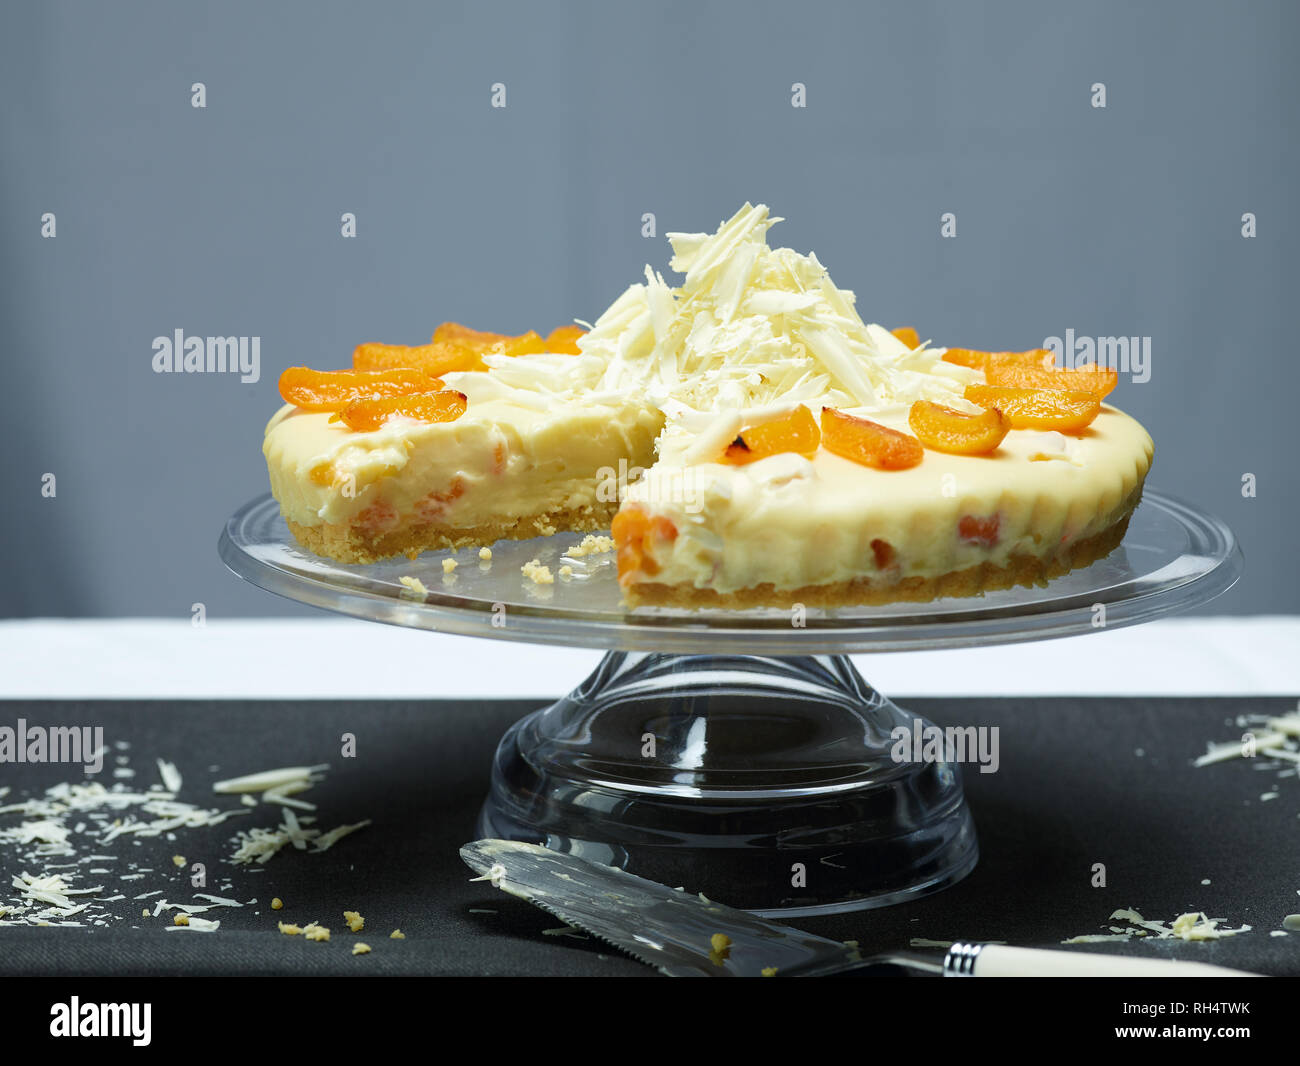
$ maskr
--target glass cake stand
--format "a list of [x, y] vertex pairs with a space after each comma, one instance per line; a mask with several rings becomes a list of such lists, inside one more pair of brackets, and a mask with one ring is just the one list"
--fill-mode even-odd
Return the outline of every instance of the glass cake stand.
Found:
[[[897, 738], [926, 739], [931, 724], [891, 702], [862, 679], [847, 656], [852, 652], [964, 647], [1064, 637], [1135, 624], [1205, 602], [1232, 587], [1241, 570], [1241, 553], [1227, 525], [1193, 506], [1148, 489], [1121, 546], [1106, 558], [1044, 585], [926, 603], [831, 609], [697, 610], [623, 607], [612, 553], [567, 557], [582, 533], [496, 543], [490, 563], [481, 563], [475, 550], [440, 551], [363, 566], [336, 563], [298, 547], [269, 494], [236, 511], [220, 536], [219, 555], [232, 571], [261, 588], [308, 604], [375, 621], [467, 636], [608, 649], [597, 669], [567, 696], [515, 723], [498, 745], [478, 835], [523, 840], [594, 859], [764, 914], [799, 915], [885, 906], [944, 888], [972, 870], [979, 852], [956, 758], [923, 745], [906, 759]], [[534, 558], [549, 567], [556, 580], [543, 586], [521, 576], [521, 566]], [[441, 563], [450, 556], [459, 564], [445, 575]], [[427, 591], [401, 583], [416, 577]]]

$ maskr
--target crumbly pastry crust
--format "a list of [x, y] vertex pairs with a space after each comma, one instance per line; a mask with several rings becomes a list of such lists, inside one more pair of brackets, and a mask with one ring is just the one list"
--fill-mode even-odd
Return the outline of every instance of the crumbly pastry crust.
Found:
[[425, 551], [491, 544], [504, 539], [525, 539], [551, 535], [559, 531], [590, 532], [607, 530], [619, 506], [615, 501], [607, 504], [598, 503], [574, 509], [561, 509], [469, 527], [454, 527], [438, 524], [407, 522], [395, 529], [375, 534], [356, 526], [330, 525], [307, 526], [286, 518], [287, 527], [301, 545], [314, 553], [347, 563], [372, 563], [402, 555], [414, 559]]
[[1023, 553], [1013, 554], [1005, 565], [984, 563], [931, 578], [909, 577], [890, 583], [868, 577], [785, 590], [768, 583], [723, 594], [708, 588], [638, 581], [623, 588], [624, 600], [632, 607], [651, 606], [740, 609], [758, 607], [790, 607], [796, 604], [817, 607], [871, 606], [900, 602], [922, 602], [949, 597], [968, 597], [991, 591], [1043, 584], [1074, 569], [1085, 567], [1109, 554], [1121, 543], [1141, 493], [1141, 487], [1116, 521], [1097, 534], [1075, 542], [1062, 553], [1042, 557]]

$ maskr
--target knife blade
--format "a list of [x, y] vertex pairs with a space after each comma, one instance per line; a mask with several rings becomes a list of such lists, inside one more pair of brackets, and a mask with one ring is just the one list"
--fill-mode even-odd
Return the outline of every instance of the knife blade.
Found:
[[957, 941], [943, 957], [900, 951], [862, 957], [856, 945], [809, 934], [594, 861], [521, 842], [486, 839], [462, 846], [460, 856], [483, 880], [550, 913], [568, 925], [595, 936], [669, 976], [817, 976], [862, 973], [873, 967], [901, 967], [909, 971], [945, 976], [1122, 977], [1248, 977], [1257, 975], [1196, 961], [1096, 954]]
[[[516, 841], [478, 840], [459, 849], [464, 862], [496, 887], [540, 907], [569, 925], [597, 937], [670, 976], [760, 976], [826, 966], [835, 970], [858, 959], [856, 947], [767, 921], [748, 913], [583, 858]], [[728, 942], [715, 948], [713, 937], [720, 933]]]

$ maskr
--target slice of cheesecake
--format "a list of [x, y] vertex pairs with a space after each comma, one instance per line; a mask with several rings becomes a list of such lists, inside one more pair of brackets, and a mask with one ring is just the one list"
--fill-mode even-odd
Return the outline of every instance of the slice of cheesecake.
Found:
[[429, 423], [393, 419], [374, 431], [356, 432], [322, 412], [302, 411], [286, 404], [269, 423], [263, 444], [273, 493], [296, 540], [312, 551], [348, 563], [366, 563], [401, 554], [413, 557], [424, 551], [547, 535], [559, 530], [607, 530], [619, 505], [617, 478], [620, 456], [632, 467], [651, 465], [663, 418], [656, 408], [643, 405], [576, 404], [548, 410], [492, 400], [474, 404], [456, 421]]

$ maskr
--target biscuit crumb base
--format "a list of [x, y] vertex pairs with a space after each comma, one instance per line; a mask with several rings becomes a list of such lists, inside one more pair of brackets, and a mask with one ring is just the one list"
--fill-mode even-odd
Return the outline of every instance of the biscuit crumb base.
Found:
[[552, 534], [559, 529], [581, 532], [607, 530], [620, 504], [616, 501], [552, 511], [464, 528], [406, 520], [394, 530], [376, 533], [347, 525], [306, 526], [286, 517], [286, 524], [297, 541], [310, 551], [346, 563], [370, 563], [403, 554], [413, 559], [426, 550], [462, 548], [505, 540], [517, 540]]

